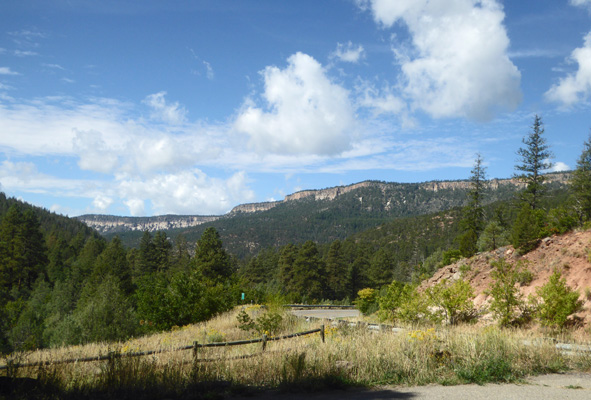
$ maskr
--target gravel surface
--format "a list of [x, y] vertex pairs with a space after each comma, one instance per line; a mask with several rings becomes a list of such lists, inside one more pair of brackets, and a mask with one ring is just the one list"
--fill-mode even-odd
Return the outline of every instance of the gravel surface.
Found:
[[575, 373], [545, 375], [529, 378], [522, 384], [503, 384], [471, 385], [448, 386], [432, 385], [416, 387], [394, 387], [390, 386], [378, 387], [370, 390], [362, 389], [337, 390], [314, 393], [280, 393], [276, 391], [270, 391], [254, 397], [260, 399], [294, 400], [298, 399], [314, 400], [318, 399], [329, 400], [348, 400], [417, 399], [444, 400], [458, 399], [481, 400], [511, 400], [532, 399], [555, 400], [569, 399], [576, 400], [591, 400], [591, 374]]

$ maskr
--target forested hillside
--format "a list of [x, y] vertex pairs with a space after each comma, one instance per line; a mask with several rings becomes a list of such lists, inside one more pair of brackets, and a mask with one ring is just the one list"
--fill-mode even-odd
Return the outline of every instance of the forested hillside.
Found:
[[2, 193], [0, 202], [0, 352], [101, 341], [113, 341], [148, 332], [203, 320], [234, 305], [238, 298], [238, 284], [234, 273], [237, 265], [224, 249], [216, 231], [212, 229], [205, 232], [197, 244], [196, 255], [191, 256], [185, 242], [178, 240], [174, 248], [165, 234], [159, 231], [154, 237], [147, 233], [139, 250], [125, 248], [117, 236], [108, 242], [79, 221], [54, 214], [13, 199], [7, 199]]
[[[380, 225], [394, 219], [435, 213], [463, 206], [468, 202], [468, 194], [470, 190], [470, 181], [431, 182], [410, 184], [375, 182], [369, 182], [343, 194], [335, 196], [314, 195], [302, 196], [293, 195], [291, 199], [274, 205], [271, 209], [248, 213], [243, 212], [227, 214], [215, 221], [188, 228], [164, 230], [168, 236], [174, 239], [181, 233], [189, 243], [195, 243], [205, 229], [213, 227], [219, 232], [226, 249], [242, 259], [256, 254], [262, 249], [281, 246], [291, 243], [303, 243], [308, 240], [321, 244], [329, 243], [337, 239], [342, 240], [352, 235]], [[511, 199], [519, 188], [519, 182], [514, 180], [492, 180], [483, 191], [484, 204]], [[135, 231], [127, 231], [104, 235], [111, 239], [116, 233], [127, 246], [137, 247], [143, 232]], [[548, 185], [554, 188], [565, 188], [569, 174], [550, 174]]]

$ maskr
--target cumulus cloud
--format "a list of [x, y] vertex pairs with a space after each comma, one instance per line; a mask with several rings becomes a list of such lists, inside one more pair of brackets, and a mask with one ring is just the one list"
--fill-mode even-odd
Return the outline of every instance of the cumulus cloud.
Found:
[[151, 116], [154, 119], [174, 125], [179, 125], [185, 122], [187, 113], [186, 109], [177, 102], [170, 104], [168, 104], [165, 99], [166, 93], [167, 92], [163, 91], [158, 93], [149, 95], [145, 98], [144, 103], [152, 109]]
[[566, 163], [562, 162], [556, 162], [552, 165], [554, 166], [548, 171], [553, 172], [559, 172], [566, 171], [570, 170], [570, 168]]
[[336, 58], [344, 62], [358, 63], [365, 55], [364, 49], [362, 45], [355, 46], [350, 40], [347, 44], [338, 43], [337, 48], [331, 55], [332, 58]]
[[573, 62], [578, 64], [578, 71], [568, 74], [559, 80], [558, 84], [553, 85], [546, 93], [546, 97], [548, 100], [561, 103], [566, 106], [572, 105], [581, 101], [584, 101], [591, 96], [591, 32], [584, 37], [584, 42], [583, 47], [576, 48], [572, 53], [568, 61]]
[[394, 51], [401, 68], [400, 82], [402, 90], [414, 109], [422, 110], [434, 117], [466, 117], [477, 120], [488, 120], [501, 110], [512, 110], [521, 102], [520, 73], [508, 56], [509, 40], [503, 23], [504, 13], [500, 4], [494, 0], [401, 0], [397, 1], [383, 0], [357, 0], [362, 8], [371, 10], [375, 21], [385, 30], [400, 22], [405, 24], [411, 36], [412, 48], [408, 49], [403, 45], [394, 45]]
[[208, 177], [204, 172], [198, 169], [182, 171], [176, 174], [159, 174], [147, 180], [123, 179], [119, 184], [119, 191], [123, 197], [129, 199], [126, 203], [132, 215], [143, 215], [145, 208], [145, 199], [149, 199], [156, 213], [161, 214], [173, 213], [180, 214], [221, 214], [229, 211], [237, 202], [251, 201], [254, 197], [254, 193], [247, 187], [247, 178], [245, 172], [238, 172], [226, 180]]
[[262, 153], [269, 152], [279, 154], [313, 154], [336, 155], [349, 147], [352, 128], [355, 124], [353, 108], [348, 97], [348, 91], [328, 78], [322, 65], [311, 56], [301, 53], [296, 53], [288, 58], [288, 66], [284, 69], [269, 65], [262, 73], [265, 87], [262, 97], [267, 104], [266, 110], [256, 106], [252, 100], [246, 101], [235, 121], [234, 127], [238, 132], [249, 134], [251, 146]]

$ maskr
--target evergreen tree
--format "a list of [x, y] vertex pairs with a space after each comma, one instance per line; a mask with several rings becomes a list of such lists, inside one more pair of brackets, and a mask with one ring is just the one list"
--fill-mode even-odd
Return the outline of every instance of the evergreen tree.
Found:
[[171, 267], [173, 267], [175, 271], [187, 271], [189, 268], [191, 258], [189, 250], [189, 246], [186, 238], [182, 233], [176, 236], [174, 243], [174, 247], [171, 251]]
[[521, 194], [521, 200], [526, 203], [534, 210], [540, 207], [540, 200], [545, 191], [544, 183], [545, 177], [542, 173], [552, 167], [553, 163], [548, 160], [553, 156], [543, 136], [545, 130], [540, 116], [536, 115], [532, 126], [532, 130], [528, 136], [523, 139], [523, 143], [526, 147], [520, 148], [517, 152], [519, 159], [519, 163], [514, 168], [520, 172], [514, 176], [526, 185], [525, 189]]
[[171, 252], [172, 250], [172, 245], [164, 231], [158, 231], [155, 235], [153, 240], [154, 250], [154, 256], [156, 264], [157, 271], [165, 271], [169, 269], [170, 265]]
[[348, 293], [348, 288], [349, 284], [348, 279], [348, 267], [343, 253], [342, 242], [337, 240], [331, 244], [325, 261], [326, 269], [326, 274], [327, 294], [330, 299], [342, 299], [346, 297]]
[[141, 276], [155, 272], [157, 269], [157, 262], [156, 251], [152, 236], [150, 232], [146, 230], [143, 234], [139, 244], [138, 255], [136, 262], [137, 276]]
[[463, 210], [463, 218], [461, 222], [461, 226], [463, 230], [463, 234], [459, 237], [459, 245], [461, 253], [465, 257], [470, 257], [476, 253], [477, 249], [477, 241], [480, 234], [484, 228], [485, 221], [484, 212], [482, 205], [486, 181], [486, 169], [483, 165], [483, 160], [481, 155], [477, 154], [473, 169], [471, 171], [471, 188], [469, 194], [469, 203]]
[[292, 286], [295, 292], [304, 298], [311, 300], [319, 300], [324, 297], [325, 287], [325, 269], [324, 264], [320, 257], [316, 244], [311, 241], [307, 241], [301, 247], [293, 263], [293, 279]]
[[73, 318], [80, 331], [80, 342], [85, 343], [103, 341], [109, 341], [124, 340], [133, 335], [139, 325], [129, 297], [121, 290], [121, 286], [117, 277], [109, 274], [97, 284], [91, 281], [85, 286], [80, 299], [73, 314]]
[[279, 272], [278, 280], [282, 285], [286, 293], [294, 293], [296, 289], [294, 287], [294, 272], [293, 265], [298, 251], [297, 247], [292, 244], [288, 244], [281, 249], [278, 264], [278, 274]]
[[384, 248], [380, 248], [371, 258], [369, 267], [367, 273], [367, 278], [369, 286], [375, 288], [380, 288], [392, 282], [393, 276], [393, 262], [389, 253]]
[[232, 275], [233, 270], [230, 258], [224, 249], [219, 235], [215, 228], [209, 227], [204, 232], [198, 241], [196, 247], [196, 253], [192, 262], [196, 269], [201, 273], [203, 277], [215, 283], [222, 282], [228, 279]]
[[579, 216], [580, 222], [591, 221], [591, 133], [584, 145], [582, 153], [577, 161], [577, 166], [572, 175], [570, 183], [575, 205], [575, 208]]
[[115, 236], [109, 244], [96, 260], [95, 267], [92, 274], [92, 280], [96, 285], [103, 281], [109, 276], [114, 277], [119, 283], [120, 287], [124, 294], [128, 295], [133, 292], [133, 286], [131, 276], [131, 272], [127, 258], [126, 251], [121, 242], [118, 236]]
[[500, 224], [496, 221], [490, 221], [486, 226], [478, 240], [478, 247], [479, 251], [488, 251], [495, 250], [500, 247], [508, 244], [507, 233], [503, 229]]
[[514, 223], [511, 235], [511, 239], [512, 245], [522, 253], [526, 253], [534, 249], [537, 245], [541, 234], [538, 220], [536, 217], [536, 211], [532, 210], [528, 204], [524, 204], [520, 210]]
[[30, 289], [40, 272], [44, 271], [47, 264], [47, 250], [44, 238], [37, 218], [30, 209], [22, 213], [21, 206], [12, 205], [0, 223], [0, 300], [7, 295], [8, 291], [13, 290]]

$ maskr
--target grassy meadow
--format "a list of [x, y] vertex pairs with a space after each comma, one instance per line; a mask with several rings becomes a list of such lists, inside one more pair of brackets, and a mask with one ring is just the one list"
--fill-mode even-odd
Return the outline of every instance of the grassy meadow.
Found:
[[[515, 382], [528, 375], [570, 370], [591, 371], [591, 354], [564, 356], [551, 340], [543, 339], [542, 334], [530, 331], [468, 326], [452, 327], [410, 328], [402, 332], [374, 332], [360, 328], [331, 326], [326, 321], [324, 344], [318, 333], [287, 340], [269, 342], [264, 353], [260, 343], [231, 347], [201, 348], [197, 353], [198, 362], [194, 362], [192, 350], [166, 352], [140, 357], [116, 357], [110, 360], [81, 363], [54, 364], [32, 367], [12, 368], [2, 371], [14, 388], [10, 396], [28, 398], [32, 394], [39, 398], [132, 398], [136, 399], [185, 398], [212, 398], [227, 393], [247, 394], [267, 388], [311, 391], [355, 385], [422, 385], [432, 383], [448, 385], [468, 383]], [[171, 331], [133, 339], [123, 343], [93, 344], [13, 354], [7, 359], [0, 360], [0, 365], [58, 360], [103, 355], [113, 352], [120, 354], [157, 349], [168, 350], [192, 344], [195, 340], [201, 343], [222, 342], [261, 337], [258, 332], [247, 332], [238, 328], [237, 317], [240, 307], [204, 323], [176, 328]], [[322, 322], [307, 322], [284, 313], [276, 335], [317, 329]], [[246, 311], [255, 318], [269, 312], [254, 306]]]

